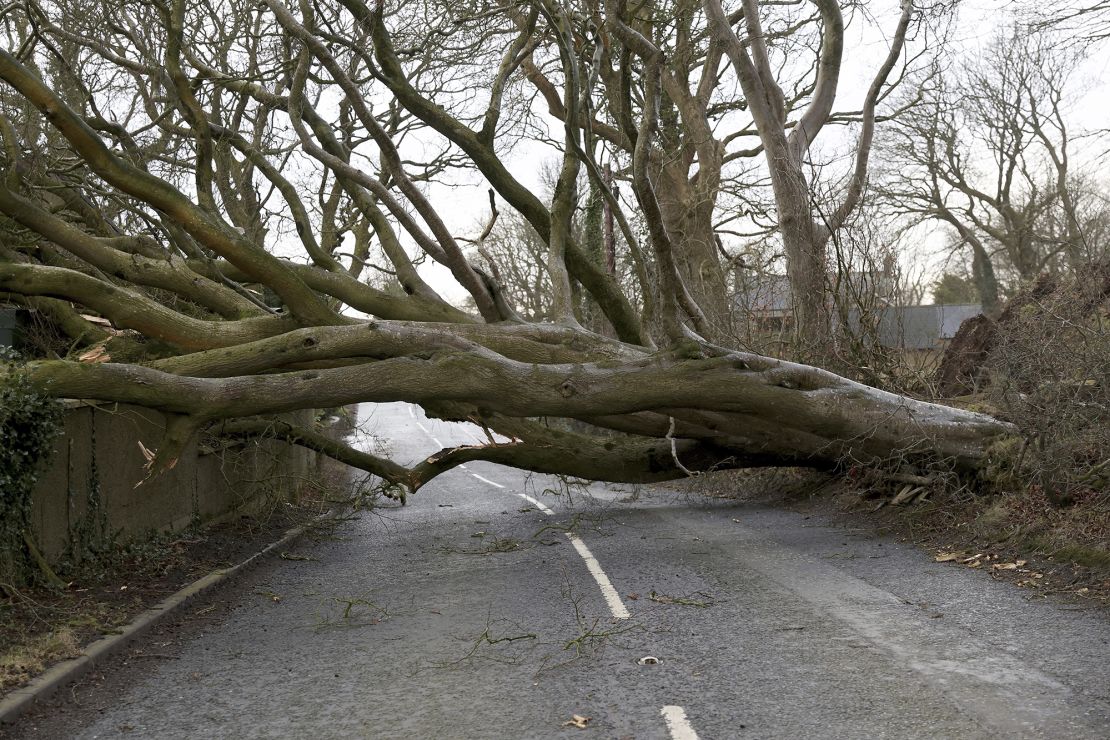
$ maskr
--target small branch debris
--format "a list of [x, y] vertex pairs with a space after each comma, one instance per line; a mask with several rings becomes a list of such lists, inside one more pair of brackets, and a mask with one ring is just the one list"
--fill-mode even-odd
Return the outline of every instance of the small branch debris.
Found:
[[703, 599], [695, 599], [687, 597], [683, 597], [671, 596], [653, 591], [649, 592], [649, 599], [658, 603], [672, 605], [676, 605], [691, 606], [699, 608], [707, 608], [715, 604], [715, 600], [710, 596], [700, 593], [696, 595], [706, 597]]

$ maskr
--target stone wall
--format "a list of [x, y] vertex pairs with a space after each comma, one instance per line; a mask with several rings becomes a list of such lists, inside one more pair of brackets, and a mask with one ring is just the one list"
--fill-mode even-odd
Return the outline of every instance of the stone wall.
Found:
[[[315, 477], [318, 467], [318, 454], [303, 448], [267, 440], [216, 452], [200, 448], [196, 440], [184, 451], [175, 467], [143, 483], [145, 459], [140, 442], [150, 450], [158, 447], [164, 420], [160, 414], [136, 407], [113, 404], [94, 405], [73, 402], [65, 413], [64, 434], [57, 439], [55, 451], [33, 494], [32, 526], [35, 538], [47, 559], [56, 562], [73, 538], [106, 537], [124, 541], [149, 535], [153, 531], [175, 531], [196, 523], [212, 523], [241, 512], [250, 512], [270, 502], [294, 498], [306, 478]], [[284, 416], [299, 425], [311, 425], [314, 411], [306, 410]]]

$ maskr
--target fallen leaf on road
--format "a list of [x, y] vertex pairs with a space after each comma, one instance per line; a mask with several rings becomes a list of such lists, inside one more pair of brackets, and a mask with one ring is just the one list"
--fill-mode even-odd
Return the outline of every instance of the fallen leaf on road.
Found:
[[656, 665], [660, 663], [660, 660], [654, 656], [647, 655], [641, 658], [637, 661], [639, 665]]
[[1014, 562], [1009, 562], [1005, 563], [995, 563], [991, 565], [992, 570], [1015, 570], [1019, 567], [1018, 563]]
[[572, 719], [562, 724], [563, 727], [570, 726], [582, 729], [586, 728], [591, 718], [575, 714], [576, 715], [572, 715]]
[[639, 593], [633, 592], [626, 595], [628, 599], [633, 600], [638, 600], [640, 597]]
[[935, 562], [949, 562], [958, 560], [961, 556], [959, 553], [940, 551], [935, 558]]
[[981, 554], [977, 554], [966, 558], [960, 561], [964, 564], [969, 564], [973, 562], [978, 562], [984, 556]]

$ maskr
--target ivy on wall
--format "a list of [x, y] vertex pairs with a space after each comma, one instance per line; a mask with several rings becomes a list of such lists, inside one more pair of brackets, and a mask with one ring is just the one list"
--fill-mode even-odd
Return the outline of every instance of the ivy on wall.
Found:
[[30, 529], [31, 497], [40, 472], [52, 453], [55, 439], [61, 430], [62, 410], [61, 403], [36, 391], [29, 382], [16, 355], [6, 348], [0, 348], [0, 584], [22, 584], [36, 573], [47, 580], [57, 580], [34, 544]]

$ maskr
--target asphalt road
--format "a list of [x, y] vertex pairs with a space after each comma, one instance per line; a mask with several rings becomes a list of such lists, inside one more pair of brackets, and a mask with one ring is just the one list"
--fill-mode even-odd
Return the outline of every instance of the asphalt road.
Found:
[[[781, 510], [691, 499], [656, 490], [598, 486], [566, 488], [553, 479], [477, 462], [438, 478], [402, 508], [388, 503], [341, 527], [338, 538], [296, 549], [311, 560], [273, 560], [242, 580], [224, 620], [190, 636], [168, 659], [130, 662], [131, 675], [108, 677], [109, 694], [49, 725], [54, 737], [235, 738], [697, 738], [1110, 738], [1110, 625], [1103, 616], [1027, 599], [1024, 592], [977, 572], [932, 562], [927, 553], [856, 530]], [[475, 442], [476, 428], [427, 420], [414, 406], [362, 406], [364, 425], [397, 460], [416, 460], [446, 445]], [[589, 718], [584, 730], [567, 724], [576, 715]]]

